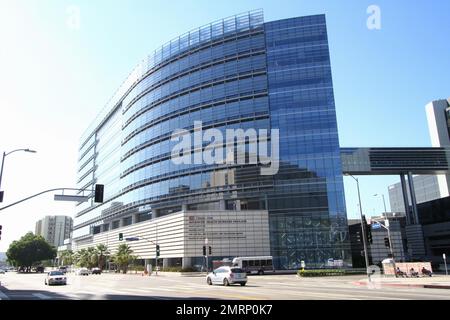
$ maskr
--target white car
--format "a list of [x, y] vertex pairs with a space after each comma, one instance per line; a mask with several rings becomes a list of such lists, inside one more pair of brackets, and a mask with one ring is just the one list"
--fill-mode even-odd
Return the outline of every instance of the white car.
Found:
[[89, 275], [90, 273], [90, 271], [86, 268], [81, 268], [76, 271], [76, 275]]
[[247, 275], [245, 271], [240, 268], [236, 267], [222, 266], [207, 275], [206, 280], [209, 285], [216, 284], [220, 284], [225, 286], [229, 286], [231, 284], [240, 284], [241, 286], [245, 286], [247, 282]]
[[61, 284], [66, 285], [67, 283], [67, 279], [65, 275], [60, 271], [50, 271], [47, 275], [45, 281], [45, 285]]

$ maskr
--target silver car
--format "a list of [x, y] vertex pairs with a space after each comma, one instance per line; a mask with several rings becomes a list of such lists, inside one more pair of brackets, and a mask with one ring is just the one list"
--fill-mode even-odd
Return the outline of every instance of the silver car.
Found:
[[85, 268], [81, 268], [77, 270], [75, 274], [78, 275], [82, 275], [80, 276], [86, 275], [86, 276], [90, 274], [90, 273], [89, 269]]
[[47, 275], [45, 281], [45, 285], [61, 284], [66, 285], [67, 283], [67, 279], [65, 275], [60, 271], [50, 271]]
[[240, 284], [241, 286], [245, 286], [247, 282], [247, 275], [243, 269], [236, 267], [222, 266], [207, 275], [206, 280], [209, 285], [216, 284], [221, 284], [225, 286], [229, 286], [231, 284]]

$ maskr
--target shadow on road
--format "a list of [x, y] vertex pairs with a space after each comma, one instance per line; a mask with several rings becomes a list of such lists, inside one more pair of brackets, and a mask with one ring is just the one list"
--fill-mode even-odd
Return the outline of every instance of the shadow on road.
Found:
[[0, 285], [0, 291], [4, 294], [11, 300], [82, 300], [155, 300], [222, 300], [209, 297], [182, 297], [162, 296], [158, 295], [148, 296], [135, 295], [105, 294], [101, 295], [82, 293], [69, 295], [70, 296], [54, 292], [50, 292], [41, 290], [10, 290]]

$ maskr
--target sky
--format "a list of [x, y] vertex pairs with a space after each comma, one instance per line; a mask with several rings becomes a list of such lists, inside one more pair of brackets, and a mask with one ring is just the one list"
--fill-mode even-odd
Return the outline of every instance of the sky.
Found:
[[[34, 0], [0, 0], [0, 152], [23, 148], [36, 149], [37, 153], [14, 152], [6, 157], [1, 189], [5, 191], [4, 205], [50, 188], [75, 187], [79, 141], [80, 136], [135, 66], [148, 54], [171, 39], [192, 29], [225, 17], [255, 9], [263, 8], [265, 21], [322, 13], [326, 13], [340, 142], [341, 147], [412, 146], [431, 146], [424, 107], [429, 101], [450, 97], [450, 46], [449, 1], [361, 0], [267, 1], [243, 0], [213, 1], [140, 1], [98, 0], [94, 1]], [[34, 231], [35, 222], [46, 215], [73, 215], [75, 211], [73, 203], [55, 202], [51, 193], [0, 212], [0, 223], [3, 227], [0, 252], [6, 251], [10, 243], [30, 231]], [[367, 216], [384, 212], [382, 199], [373, 194], [384, 194], [389, 208], [387, 186], [399, 181], [399, 176], [360, 177], [362, 207]], [[348, 218], [358, 218], [356, 183], [350, 178], [344, 178]], [[380, 10], [380, 29], [369, 29], [366, 24], [371, 15], [366, 9], [375, 4]]]

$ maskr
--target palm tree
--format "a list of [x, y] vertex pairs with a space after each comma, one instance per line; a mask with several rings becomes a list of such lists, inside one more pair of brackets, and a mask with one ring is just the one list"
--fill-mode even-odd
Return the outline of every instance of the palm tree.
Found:
[[87, 267], [91, 269], [92, 268], [97, 265], [98, 261], [98, 256], [95, 247], [88, 247], [87, 250]]
[[60, 260], [62, 265], [70, 265], [73, 263], [74, 259], [74, 254], [72, 250], [65, 250], [60, 253]]
[[89, 253], [87, 249], [80, 249], [80, 250], [76, 252], [76, 264], [81, 267], [88, 267], [89, 265]]
[[106, 258], [110, 255], [110, 251], [109, 251], [107, 246], [103, 244], [99, 244], [98, 246], [97, 244], [96, 250], [98, 258], [97, 260], [98, 264], [97, 263], [98, 267], [99, 268], [103, 270], [103, 267], [105, 263]]
[[129, 244], [121, 244], [118, 248], [117, 252], [116, 253], [113, 257], [114, 262], [119, 266], [120, 270], [122, 270], [124, 274], [125, 273], [127, 272], [129, 263], [133, 258], [133, 254], [132, 256], [133, 250], [127, 245]]

